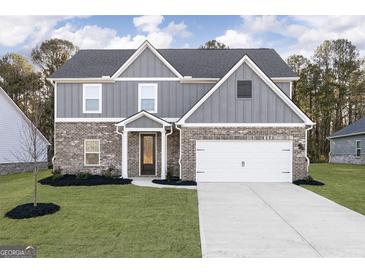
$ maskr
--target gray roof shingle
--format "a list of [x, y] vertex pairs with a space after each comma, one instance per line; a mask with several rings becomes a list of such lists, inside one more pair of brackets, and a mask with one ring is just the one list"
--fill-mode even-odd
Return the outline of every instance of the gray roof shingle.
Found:
[[354, 135], [358, 133], [362, 133], [365, 132], [365, 117], [362, 117], [362, 118], [354, 122], [346, 127], [339, 130], [332, 134], [329, 138], [335, 138], [340, 137], [344, 135]]
[[[270, 77], [295, 77], [297, 76], [274, 49], [158, 49], [159, 53], [178, 71], [184, 76], [191, 76], [195, 78], [221, 78], [246, 54]], [[120, 68], [136, 50], [106, 50], [81, 50], [72, 58], [66, 62], [63, 66], [50, 76], [50, 78], [95, 78], [103, 76], [111, 76]]]

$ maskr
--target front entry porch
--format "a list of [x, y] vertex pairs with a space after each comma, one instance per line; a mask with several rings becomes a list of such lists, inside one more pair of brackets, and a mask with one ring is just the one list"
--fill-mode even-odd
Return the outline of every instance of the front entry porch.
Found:
[[122, 177], [125, 178], [140, 176], [155, 176], [164, 179], [166, 178], [167, 166], [167, 136], [171, 134], [173, 130], [171, 124], [145, 111], [141, 111], [117, 124], [117, 133], [122, 136], [121, 140], [122, 160]]

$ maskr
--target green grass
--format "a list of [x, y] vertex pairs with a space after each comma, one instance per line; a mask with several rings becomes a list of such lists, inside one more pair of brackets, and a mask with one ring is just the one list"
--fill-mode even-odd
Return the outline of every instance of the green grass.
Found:
[[[30, 173], [13, 175], [0, 176], [0, 245], [33, 245], [37, 247], [39, 257], [201, 257], [198, 218], [197, 195], [195, 190], [146, 188], [132, 185], [118, 185], [83, 187], [58, 187], [46, 186], [38, 184], [40, 202], [52, 202], [61, 206], [61, 210], [52, 215], [22, 220], [13, 220], [3, 217], [6, 212], [19, 204], [31, 202], [33, 186]], [[44, 171], [40, 174], [44, 177], [50, 176], [50, 171]]]
[[365, 165], [333, 164], [322, 164], [310, 164], [310, 175], [315, 179], [324, 183], [324, 186], [305, 186], [305, 188], [317, 193], [335, 202], [351, 209], [365, 215]]

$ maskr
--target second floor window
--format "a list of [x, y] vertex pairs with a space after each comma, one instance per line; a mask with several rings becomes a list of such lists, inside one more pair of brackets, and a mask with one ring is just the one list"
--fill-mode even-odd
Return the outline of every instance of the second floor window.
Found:
[[250, 81], [242, 80], [238, 80], [237, 83], [237, 98], [242, 99], [248, 99], [252, 98], [252, 82]]
[[157, 84], [153, 83], [147, 83], [145, 84], [139, 84], [138, 87], [138, 111], [144, 110], [153, 113], [157, 113], [157, 88], [158, 88]]
[[100, 84], [84, 84], [83, 87], [83, 113], [101, 113], [102, 111], [102, 85]]

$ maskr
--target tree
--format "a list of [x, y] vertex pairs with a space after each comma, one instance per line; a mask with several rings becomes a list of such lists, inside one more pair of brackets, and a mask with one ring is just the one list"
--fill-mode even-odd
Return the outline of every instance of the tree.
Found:
[[31, 55], [32, 61], [40, 67], [44, 76], [47, 77], [51, 75], [54, 72], [76, 53], [77, 53], [78, 49], [73, 43], [66, 40], [58, 39], [50, 39], [52, 40], [47, 40], [41, 43], [41, 45], [33, 49]]
[[205, 44], [200, 46], [200, 48], [205, 49], [226, 49], [229, 47], [223, 43], [219, 42], [215, 40], [210, 40], [205, 43]]
[[[54, 108], [53, 104], [54, 100], [54, 92], [52, 83], [46, 79], [59, 68], [79, 50], [72, 42], [60, 39], [51, 39], [43, 42], [38, 46], [32, 50], [31, 57], [33, 62], [41, 68], [43, 84], [44, 104], [45, 104], [42, 120], [41, 130], [53, 144], [54, 122]], [[49, 157], [51, 159], [53, 155], [53, 146], [50, 146]]]
[[347, 125], [353, 121], [361, 117], [365, 111], [365, 105], [364, 101], [365, 93], [365, 77], [363, 64], [357, 49], [350, 41], [343, 39], [337, 39], [339, 40], [325, 41], [318, 47], [317, 47], [311, 60], [298, 55], [290, 56], [287, 61], [300, 78], [294, 85], [294, 101], [315, 121], [316, 125], [314, 129], [310, 132], [308, 138], [309, 148], [308, 152], [312, 161], [322, 161], [327, 159], [329, 150], [329, 143], [326, 138], [333, 132]]
[[20, 137], [20, 142], [21, 144], [17, 152], [13, 152], [14, 157], [20, 162], [28, 163], [28, 162], [32, 164], [33, 178], [34, 189], [33, 194], [33, 206], [36, 207], [38, 202], [38, 194], [37, 187], [38, 183], [39, 163], [46, 160], [47, 151], [48, 147], [41, 138], [38, 128], [41, 124], [44, 107], [41, 96], [38, 95], [34, 96], [32, 104], [33, 108], [31, 113], [32, 114], [28, 115], [29, 121], [25, 121], [21, 128]]

